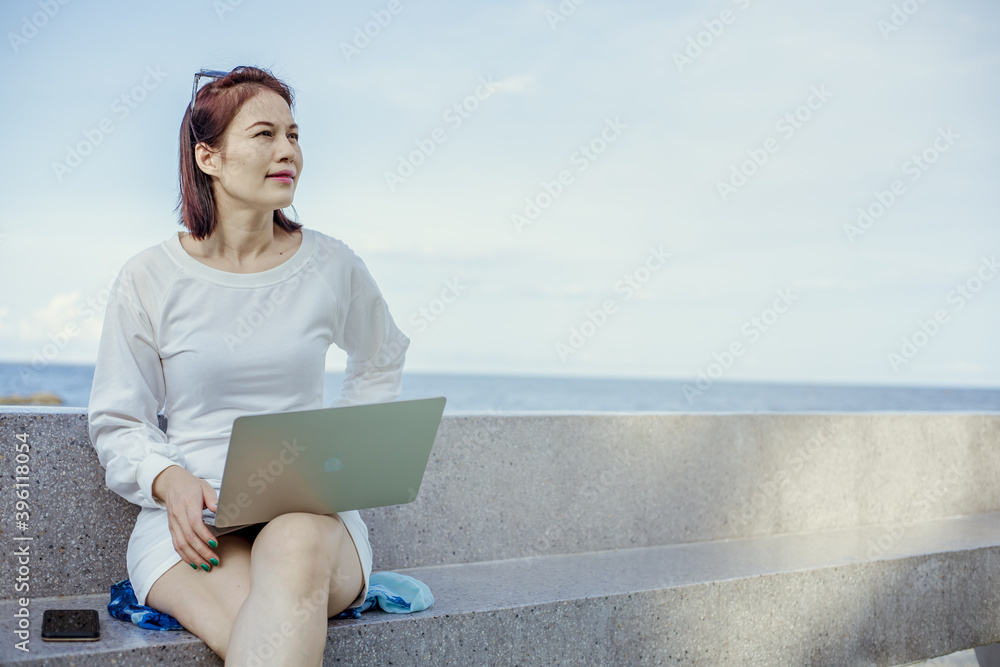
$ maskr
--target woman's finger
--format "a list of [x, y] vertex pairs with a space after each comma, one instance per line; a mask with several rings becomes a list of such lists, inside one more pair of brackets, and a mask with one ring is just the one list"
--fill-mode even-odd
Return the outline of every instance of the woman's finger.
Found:
[[[173, 538], [175, 551], [190, 565], [195, 569], [210, 571], [212, 566], [219, 563], [216, 554], [210, 550], [210, 545], [207, 540], [202, 540], [197, 531], [192, 525], [192, 515], [182, 513], [177, 507], [169, 516], [170, 520], [170, 528]], [[197, 520], [204, 527], [199, 510]]]
[[181, 527], [181, 523], [171, 514], [169, 517], [169, 527], [172, 535], [175, 552], [186, 562], [197, 570], [199, 561], [195, 551], [190, 547]]
[[205, 506], [214, 512], [218, 512], [218, 496], [214, 489], [208, 483], [203, 481], [202, 486], [204, 496]]
[[218, 554], [212, 550], [219, 545], [213, 534], [204, 523], [203, 511], [206, 506], [211, 508], [217, 505], [217, 497], [213, 488], [204, 480], [188, 474], [176, 482], [164, 499], [167, 506], [168, 524], [176, 552], [193, 567], [210, 572], [212, 567], [221, 564]]
[[217, 554], [212, 549], [218, 544], [213, 535], [204, 522], [202, 512], [204, 507], [200, 499], [198, 503], [189, 505], [185, 530], [185, 536], [190, 546], [201, 560], [195, 562], [204, 570], [210, 571], [212, 566], [217, 566], [221, 564]]

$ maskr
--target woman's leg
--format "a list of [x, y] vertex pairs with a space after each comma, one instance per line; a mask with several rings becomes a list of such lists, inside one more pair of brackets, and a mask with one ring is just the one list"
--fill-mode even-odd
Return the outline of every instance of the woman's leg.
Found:
[[188, 630], [204, 641], [216, 654], [225, 659], [231, 629], [238, 612], [249, 594], [250, 576], [251, 543], [242, 536], [228, 534], [217, 537], [219, 545], [215, 550], [219, 554], [220, 565], [212, 567], [211, 571], [193, 570], [187, 562], [178, 562], [157, 579], [147, 594], [146, 604], [175, 618]]
[[237, 614], [229, 639], [226, 664], [244, 667], [261, 664], [300, 667], [321, 665], [327, 636], [328, 618], [341, 612], [360, 595], [363, 585], [363, 573], [361, 563], [350, 535], [340, 517], [297, 512], [278, 516], [263, 527], [253, 543], [250, 561], [250, 593]]

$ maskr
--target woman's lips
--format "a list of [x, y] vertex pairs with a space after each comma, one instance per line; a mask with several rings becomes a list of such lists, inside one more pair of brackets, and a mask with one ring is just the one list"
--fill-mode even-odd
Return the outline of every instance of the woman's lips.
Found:
[[283, 183], [287, 183], [289, 184], [293, 182], [293, 176], [286, 174], [277, 174], [273, 175], [266, 176], [267, 179]]

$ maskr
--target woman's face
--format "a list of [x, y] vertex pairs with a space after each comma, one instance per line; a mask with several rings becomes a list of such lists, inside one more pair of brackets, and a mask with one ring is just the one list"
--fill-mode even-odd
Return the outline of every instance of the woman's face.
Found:
[[298, 140], [298, 131], [286, 102], [273, 91], [263, 91], [245, 103], [227, 130], [221, 153], [206, 157], [213, 167], [204, 170], [214, 176], [216, 199], [221, 205], [270, 212], [291, 205], [302, 166], [302, 155]]

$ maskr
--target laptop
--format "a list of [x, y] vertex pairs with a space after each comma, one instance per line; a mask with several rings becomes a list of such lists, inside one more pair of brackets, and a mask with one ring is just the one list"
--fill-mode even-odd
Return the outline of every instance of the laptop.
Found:
[[416, 499], [444, 409], [446, 397], [421, 399], [277, 413], [241, 416], [234, 420], [216, 513], [204, 508], [203, 515], [213, 534], [221, 535], [255, 523], [266, 522], [281, 514], [300, 511], [322, 514], [409, 503]]

